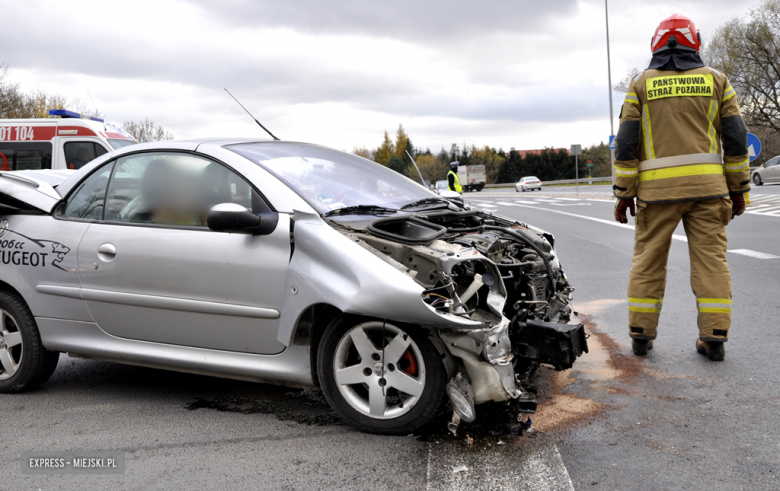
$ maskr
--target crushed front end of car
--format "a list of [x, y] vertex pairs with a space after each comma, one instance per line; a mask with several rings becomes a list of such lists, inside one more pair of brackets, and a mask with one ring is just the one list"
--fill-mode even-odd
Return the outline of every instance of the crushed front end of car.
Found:
[[440, 339], [454, 362], [454, 367], [448, 370], [449, 378], [446, 391], [454, 407], [453, 420], [449, 428], [454, 432], [461, 420], [469, 422], [477, 418], [477, 405], [490, 401], [514, 401], [519, 412], [534, 413], [538, 404], [528, 388], [529, 378], [541, 364], [560, 370], [571, 368], [576, 358], [588, 350], [584, 326], [579, 323], [571, 323], [572, 314], [571, 303], [573, 288], [569, 283], [555, 251], [553, 235], [527, 224], [469, 207], [439, 204], [404, 215], [398, 214], [365, 222], [332, 222], [335, 228], [351, 240], [413, 279], [422, 288], [419, 301], [437, 316], [437, 323], [428, 325], [421, 318], [421, 323]]

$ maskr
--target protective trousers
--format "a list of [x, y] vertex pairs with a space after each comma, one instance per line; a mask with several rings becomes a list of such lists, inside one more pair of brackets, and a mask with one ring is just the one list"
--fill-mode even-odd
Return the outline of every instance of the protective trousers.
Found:
[[727, 239], [725, 228], [731, 218], [731, 200], [726, 197], [704, 200], [649, 204], [639, 201], [636, 221], [635, 246], [628, 289], [629, 325], [631, 338], [653, 340], [657, 335], [657, 328], [665, 290], [668, 256], [674, 231], [681, 219], [687, 236], [691, 266], [691, 285], [697, 300], [700, 339], [707, 341], [727, 341], [731, 318], [732, 285], [726, 257]]

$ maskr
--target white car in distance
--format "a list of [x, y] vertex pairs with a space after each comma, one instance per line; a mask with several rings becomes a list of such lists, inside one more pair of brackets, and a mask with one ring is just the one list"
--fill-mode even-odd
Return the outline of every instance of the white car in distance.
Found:
[[517, 192], [537, 189], [541, 191], [542, 187], [542, 183], [541, 180], [534, 176], [530, 176], [521, 178], [519, 182], [515, 186]]

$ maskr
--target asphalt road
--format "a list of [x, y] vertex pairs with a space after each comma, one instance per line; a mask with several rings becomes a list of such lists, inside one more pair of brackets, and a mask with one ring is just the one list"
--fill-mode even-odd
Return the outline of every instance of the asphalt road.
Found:
[[[467, 196], [474, 204], [526, 221], [555, 233], [557, 249], [575, 291], [575, 306], [588, 326], [591, 350], [567, 373], [542, 372], [538, 378], [540, 410], [533, 418], [534, 435], [518, 437], [499, 408], [480, 406], [482, 426], [462, 427], [457, 439], [444, 430], [446, 413], [413, 436], [389, 437], [361, 434], [339, 423], [317, 390], [305, 391], [63, 357], [50, 382], [32, 393], [0, 396], [0, 433], [5, 451], [0, 454], [0, 490], [39, 489], [471, 489], [588, 490], [611, 489], [765, 490], [780, 488], [780, 429], [776, 409], [780, 403], [777, 330], [780, 259], [780, 217], [771, 213], [780, 207], [780, 186], [763, 186], [752, 193], [756, 203], [766, 203], [729, 224], [729, 256], [735, 288], [733, 326], [725, 363], [713, 363], [695, 352], [696, 326], [695, 298], [690, 291], [688, 257], [681, 228], [671, 250], [666, 296], [656, 348], [643, 360], [630, 355], [625, 296], [634, 234], [630, 226], [618, 226], [611, 220], [612, 203], [606, 200], [562, 199], [549, 194], [475, 193]], [[20, 469], [19, 452], [41, 450], [118, 450], [126, 453], [126, 472], [120, 476], [22, 475]], [[476, 439], [467, 446], [465, 432]]]

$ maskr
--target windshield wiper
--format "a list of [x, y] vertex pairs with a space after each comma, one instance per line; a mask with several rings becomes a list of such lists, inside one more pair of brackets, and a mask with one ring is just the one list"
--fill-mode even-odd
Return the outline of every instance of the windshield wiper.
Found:
[[356, 205], [332, 210], [324, 214], [324, 216], [344, 215], [353, 214], [365, 214], [369, 215], [386, 214], [394, 214], [400, 210], [374, 205]]
[[405, 205], [400, 208], [403, 209], [408, 209], [417, 207], [422, 205], [429, 204], [445, 204], [449, 205], [449, 200], [443, 198], [433, 197], [428, 198], [424, 198]]

